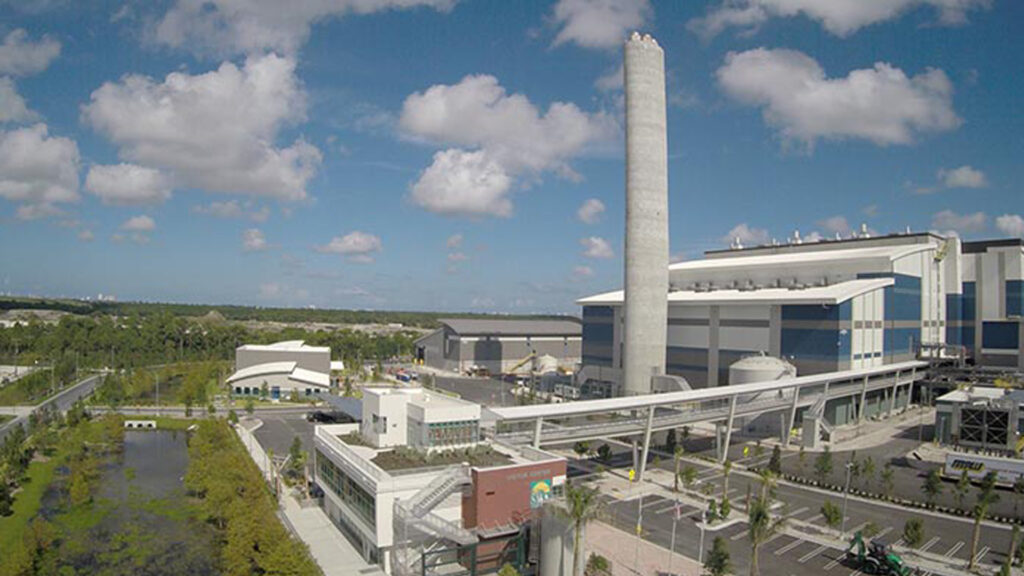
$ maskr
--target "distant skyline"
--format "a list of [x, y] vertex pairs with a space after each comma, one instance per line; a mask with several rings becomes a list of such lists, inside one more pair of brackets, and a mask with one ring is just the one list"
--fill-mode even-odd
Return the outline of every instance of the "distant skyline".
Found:
[[670, 231], [673, 259], [692, 259], [739, 238], [745, 244], [848, 235], [864, 224], [877, 233], [932, 230], [974, 239], [1024, 236], [1024, 138], [1023, 4], [1006, 0], [814, 0], [716, 0], [708, 3], [635, 0], [342, 0], [298, 3], [283, 11], [274, 0], [169, 0], [158, 2], [0, 1], [0, 293], [194, 303], [334, 308], [527, 313], [578, 313], [575, 298], [621, 287], [624, 189], [621, 44], [632, 29], [652, 34], [665, 50], [668, 92]]

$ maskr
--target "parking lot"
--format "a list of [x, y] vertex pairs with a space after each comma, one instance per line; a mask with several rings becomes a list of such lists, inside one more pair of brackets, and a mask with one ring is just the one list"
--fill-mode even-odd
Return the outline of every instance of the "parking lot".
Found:
[[[846, 561], [844, 550], [780, 533], [761, 546], [759, 558], [763, 573], [780, 574], [830, 574], [853, 576], [862, 573], [857, 566]], [[642, 503], [638, 497], [619, 499], [604, 494], [609, 522], [632, 534], [637, 523], [638, 509], [642, 506], [644, 538], [668, 550], [670, 543], [675, 502], [660, 496], [645, 496]], [[928, 517], [925, 521], [926, 538], [919, 549], [957, 560], [966, 565], [970, 551], [970, 524], [929, 533], [929, 524], [939, 524]], [[716, 536], [725, 538], [736, 573], [746, 573], [750, 567], [751, 547], [745, 521], [705, 532], [704, 553], [709, 551]], [[894, 518], [884, 510], [857, 509], [851, 511], [847, 529], [851, 533], [873, 522], [881, 529], [875, 537], [897, 545], [902, 544], [902, 519], [896, 524], [890, 523]], [[702, 511], [692, 506], [682, 505], [676, 529], [675, 551], [696, 559], [700, 537], [699, 520]], [[1004, 560], [1009, 538], [1007, 531], [985, 529], [977, 555], [978, 562], [997, 564]], [[802, 504], [792, 503], [778, 511], [786, 518], [821, 527], [825, 525], [818, 507], [809, 502]], [[745, 488], [730, 488], [730, 496], [735, 503], [742, 500]]]

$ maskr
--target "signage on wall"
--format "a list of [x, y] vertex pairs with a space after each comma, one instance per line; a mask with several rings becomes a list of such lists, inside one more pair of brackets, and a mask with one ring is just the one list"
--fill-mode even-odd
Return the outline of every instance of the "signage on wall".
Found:
[[530, 507], [533, 509], [541, 507], [551, 496], [551, 486], [552, 484], [550, 479], [531, 482], [530, 487]]

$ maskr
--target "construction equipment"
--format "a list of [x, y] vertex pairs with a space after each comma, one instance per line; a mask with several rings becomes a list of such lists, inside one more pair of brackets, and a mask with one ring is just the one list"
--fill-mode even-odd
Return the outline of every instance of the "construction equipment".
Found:
[[907, 576], [918, 573], [905, 565], [902, 558], [894, 552], [887, 543], [875, 539], [866, 545], [861, 532], [856, 531], [846, 551], [847, 558], [858, 564], [859, 570], [866, 574], [874, 574], [886, 576]]
[[535, 359], [537, 355], [535, 351], [532, 352], [516, 364], [511, 368], [505, 371], [507, 375], [508, 374], [513, 374], [529, 362]]

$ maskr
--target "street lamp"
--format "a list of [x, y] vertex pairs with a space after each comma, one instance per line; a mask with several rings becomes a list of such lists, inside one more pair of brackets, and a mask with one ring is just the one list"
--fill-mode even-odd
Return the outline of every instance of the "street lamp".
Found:
[[701, 518], [698, 526], [700, 530], [700, 535], [698, 553], [698, 564], [703, 566], [704, 537], [706, 524], [708, 515], [708, 510], [703, 510], [701, 513]]
[[846, 470], [846, 478], [844, 491], [843, 508], [842, 513], [841, 534], [845, 536], [845, 530], [847, 514], [847, 507], [849, 492], [850, 480], [851, 482], [852, 469], [854, 465], [852, 462], [848, 462], [845, 466]]

